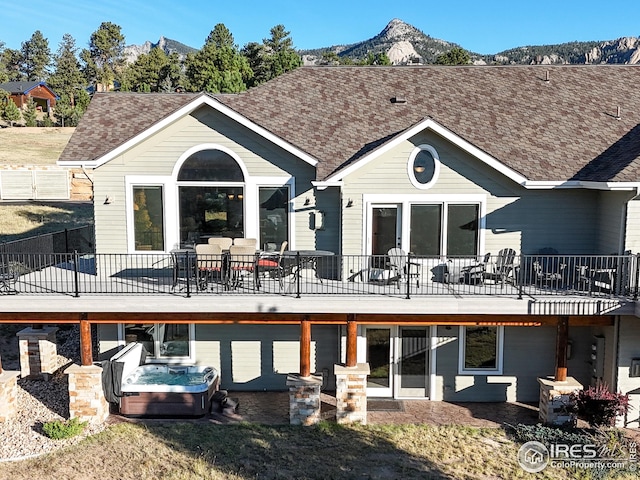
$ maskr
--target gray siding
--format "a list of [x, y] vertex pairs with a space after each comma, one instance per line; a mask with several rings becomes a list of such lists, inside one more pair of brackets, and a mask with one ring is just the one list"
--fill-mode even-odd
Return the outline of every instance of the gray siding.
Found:
[[[251, 325], [196, 325], [196, 351], [197, 363], [216, 367], [221, 372], [222, 388], [233, 390], [286, 390], [286, 374], [299, 372], [299, 342], [300, 330], [298, 326], [271, 325], [267, 326]], [[311, 369], [315, 372], [333, 372], [333, 365], [338, 362], [338, 327], [314, 325], [312, 329], [312, 354]], [[335, 388], [333, 377], [329, 375], [329, 383], [325, 388]]]
[[[505, 327], [504, 338], [503, 375], [458, 375], [459, 342], [457, 326], [450, 329], [440, 326], [438, 332], [436, 359], [436, 400], [480, 402], [495, 401], [512, 401], [537, 402], [539, 398], [539, 385], [536, 378], [555, 375], [555, 362], [556, 329], [552, 327]], [[588, 382], [589, 375], [586, 360], [590, 347], [591, 329], [586, 327], [571, 328], [570, 335], [574, 345], [574, 352], [568, 363], [569, 375], [581, 382]]]
[[[363, 224], [366, 213], [363, 196], [369, 194], [394, 194], [400, 203], [403, 195], [424, 197], [425, 201], [444, 195], [484, 195], [486, 199], [485, 238], [485, 252], [497, 253], [501, 248], [510, 247], [528, 255], [550, 246], [566, 254], [611, 253], [612, 246], [620, 242], [620, 221], [624, 196], [616, 192], [601, 192], [571, 189], [541, 190], [527, 190], [433, 133], [425, 132], [391, 150], [345, 178], [342, 201], [344, 206], [349, 198], [355, 202], [352, 208], [343, 208], [343, 253], [362, 254], [363, 242]], [[416, 189], [411, 183], [407, 171], [407, 163], [412, 149], [419, 144], [431, 144], [438, 152], [441, 163], [440, 173], [436, 183], [427, 190]], [[600, 215], [598, 205], [604, 196], [605, 201]], [[602, 227], [604, 234], [597, 234]]]
[[[223, 146], [238, 155], [246, 167], [250, 177], [296, 177], [295, 221], [297, 248], [314, 248], [314, 232], [309, 228], [307, 207], [303, 205], [305, 198], [310, 197], [315, 203], [311, 181], [314, 177], [314, 168], [227, 118], [205, 108], [179, 120], [95, 170], [95, 188], [96, 242], [98, 251], [104, 253], [124, 253], [127, 248], [126, 227], [125, 176], [145, 176], [152, 182], [160, 176], [164, 180], [172, 175], [177, 161], [189, 148], [204, 144], [214, 144]], [[171, 182], [165, 192], [166, 202], [176, 203], [177, 190]], [[175, 219], [168, 218], [166, 228], [176, 228]], [[113, 200], [109, 205], [104, 204], [104, 199], [108, 196]], [[246, 205], [247, 209], [257, 209], [257, 205]]]
[[[637, 317], [625, 317], [619, 318], [619, 333], [617, 359], [618, 363], [617, 372], [617, 390], [621, 392], [629, 394], [631, 407], [627, 417], [624, 421], [625, 426], [631, 428], [640, 428], [640, 377], [631, 377], [630, 373], [631, 359], [640, 359], [640, 322]], [[608, 385], [615, 385], [615, 383], [611, 383]]]

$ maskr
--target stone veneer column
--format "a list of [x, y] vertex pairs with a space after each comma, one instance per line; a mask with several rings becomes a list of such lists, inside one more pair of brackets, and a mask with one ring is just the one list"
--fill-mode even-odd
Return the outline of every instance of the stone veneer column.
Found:
[[567, 377], [565, 381], [556, 381], [552, 378], [537, 378], [540, 385], [539, 416], [539, 420], [546, 425], [562, 426], [567, 425], [575, 426], [577, 422], [577, 414], [574, 410], [575, 402], [571, 400], [571, 395], [583, 389], [583, 385], [578, 382], [572, 377]]
[[82, 366], [75, 364], [68, 368], [65, 372], [68, 376], [69, 400], [69, 406], [70, 418], [77, 418], [81, 421], [87, 421], [91, 423], [100, 423], [106, 420], [109, 414], [109, 405], [104, 396], [102, 385], [102, 367], [96, 365]]
[[286, 383], [289, 389], [290, 424], [308, 426], [316, 424], [320, 421], [321, 415], [321, 397], [322, 375], [312, 375], [308, 377], [303, 377], [298, 374], [289, 374]]
[[16, 371], [10, 371], [2, 370], [0, 373], [0, 424], [9, 420], [17, 413], [17, 378], [20, 373]]
[[370, 373], [370, 368], [368, 363], [360, 363], [353, 367], [348, 367], [341, 365], [334, 365], [334, 371], [336, 378], [336, 421], [340, 424], [346, 424], [359, 422], [363, 425], [367, 423], [367, 398], [366, 391], [367, 377]]
[[19, 344], [21, 375], [23, 378], [29, 376], [38, 376], [43, 377], [54, 372], [58, 368], [57, 357], [56, 337], [57, 327], [45, 327], [36, 329], [29, 327], [18, 332]]

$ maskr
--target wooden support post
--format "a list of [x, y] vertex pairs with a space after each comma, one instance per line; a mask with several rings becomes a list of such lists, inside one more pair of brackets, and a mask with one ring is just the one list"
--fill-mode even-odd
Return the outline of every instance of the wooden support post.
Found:
[[357, 329], [356, 314], [347, 314], [347, 326], [346, 349], [346, 367], [355, 367], [357, 364]]
[[556, 364], [556, 368], [555, 381], [566, 381], [567, 377], [567, 353], [569, 336], [568, 332], [569, 320], [569, 316], [561, 316], [558, 318], [557, 329]]
[[300, 353], [300, 376], [304, 378], [310, 377], [311, 371], [310, 365], [311, 353], [311, 325], [310, 321], [305, 319], [301, 321]]
[[80, 321], [80, 340], [81, 358], [81, 362], [82, 366], [90, 366], [93, 364], [92, 353], [91, 325], [88, 320], [84, 319]]

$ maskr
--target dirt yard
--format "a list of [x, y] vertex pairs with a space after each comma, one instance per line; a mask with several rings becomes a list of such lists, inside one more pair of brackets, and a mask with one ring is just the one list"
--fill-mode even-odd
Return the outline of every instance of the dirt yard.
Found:
[[50, 165], [55, 163], [67, 144], [76, 127], [7, 127], [0, 129], [0, 164], [15, 165]]

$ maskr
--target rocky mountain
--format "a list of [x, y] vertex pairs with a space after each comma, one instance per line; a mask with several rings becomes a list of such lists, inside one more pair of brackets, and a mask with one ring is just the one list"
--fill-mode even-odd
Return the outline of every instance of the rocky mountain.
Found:
[[[348, 45], [340, 45], [299, 51], [305, 65], [316, 65], [322, 63], [322, 57], [325, 52], [332, 52], [339, 57], [348, 58], [355, 62], [362, 60], [370, 54], [385, 53], [394, 65], [418, 64], [427, 64], [434, 63], [437, 57], [455, 47], [465, 46], [429, 36], [410, 24], [398, 19], [393, 19], [379, 34], [370, 39]], [[640, 64], [640, 39], [636, 37], [623, 37], [616, 40], [604, 41], [572, 42], [555, 45], [523, 46], [488, 55], [470, 52], [472, 62], [478, 65], [497, 64]], [[140, 53], [147, 53], [157, 45], [167, 53], [175, 51], [183, 58], [189, 53], [197, 50], [176, 41], [161, 37], [157, 43], [146, 42], [142, 45], [132, 45], [125, 48], [127, 59], [132, 63]]]
[[[332, 52], [341, 57], [347, 57], [356, 62], [365, 58], [370, 53], [385, 52], [393, 64], [398, 65], [417, 63], [427, 64], [434, 63], [437, 56], [448, 51], [454, 47], [464, 48], [464, 46], [432, 37], [399, 19], [394, 19], [376, 36], [368, 40], [349, 45], [341, 45], [300, 51], [305, 65], [320, 64], [323, 52]], [[571, 42], [555, 45], [525, 46], [507, 50], [490, 55], [486, 55], [470, 52], [472, 62], [477, 65], [496, 64], [593, 64], [613, 63], [635, 64], [640, 62], [640, 39], [636, 37], [625, 37], [608, 41]]]
[[133, 63], [140, 54], [147, 54], [154, 48], [159, 47], [168, 55], [174, 52], [178, 53], [180, 58], [184, 59], [188, 53], [197, 51], [197, 49], [188, 46], [177, 41], [166, 38], [162, 35], [156, 44], [148, 41], [141, 45], [129, 45], [124, 48], [124, 55], [127, 63]]

